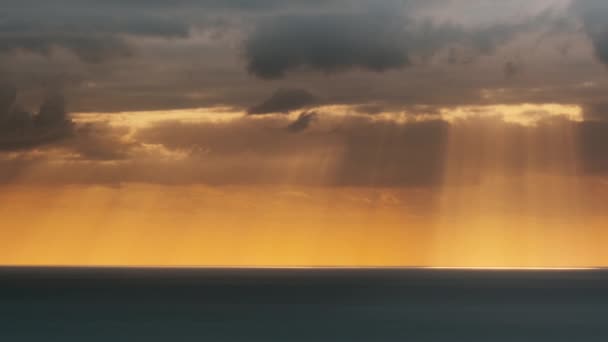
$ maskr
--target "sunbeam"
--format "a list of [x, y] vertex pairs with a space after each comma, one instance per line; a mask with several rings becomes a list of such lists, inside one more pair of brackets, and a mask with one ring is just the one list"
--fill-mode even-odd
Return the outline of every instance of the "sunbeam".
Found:
[[[558, 107], [549, 110], [537, 111], [534, 120], [515, 120], [499, 110], [497, 114], [487, 116], [482, 114], [453, 120], [449, 136], [444, 179], [438, 224], [435, 233], [434, 265], [502, 266], [517, 265], [531, 267], [582, 265], [589, 261], [589, 236], [581, 211], [582, 200], [579, 173], [581, 166], [578, 153], [577, 123], [581, 116], [564, 116]], [[565, 261], [564, 254], [569, 256]]]

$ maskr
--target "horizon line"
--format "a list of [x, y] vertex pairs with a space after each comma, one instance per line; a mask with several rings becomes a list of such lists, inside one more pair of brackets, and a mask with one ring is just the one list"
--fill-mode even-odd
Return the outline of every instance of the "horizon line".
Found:
[[43, 264], [39, 265], [33, 264], [16, 264], [12, 265], [0, 265], [0, 269], [30, 269], [34, 268], [43, 269], [119, 269], [156, 269], [161, 270], [173, 269], [177, 270], [181, 269], [186, 270], [217, 270], [221, 269], [230, 270], [431, 270], [494, 271], [581, 271], [608, 270], [608, 267], [566, 267], [558, 266], [552, 267], [528, 266], [524, 267], [514, 266], [474, 266], [470, 267], [466, 266], [358, 266], [320, 265], [303, 266], [299, 265], [290, 266], [266, 265], [255, 266], [249, 265], [69, 265], [55, 264], [57, 265]]

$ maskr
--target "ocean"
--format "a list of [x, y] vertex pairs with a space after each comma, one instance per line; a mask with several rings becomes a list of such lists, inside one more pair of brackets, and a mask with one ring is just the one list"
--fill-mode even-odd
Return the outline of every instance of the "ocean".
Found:
[[390, 341], [437, 342], [441, 341], [460, 342], [559, 342], [608, 341], [608, 270], [493, 270], [421, 269], [308, 269], [120, 268], [0, 267], [0, 342], [37, 341], [194, 341], [227, 342], [235, 341], [378, 342]]

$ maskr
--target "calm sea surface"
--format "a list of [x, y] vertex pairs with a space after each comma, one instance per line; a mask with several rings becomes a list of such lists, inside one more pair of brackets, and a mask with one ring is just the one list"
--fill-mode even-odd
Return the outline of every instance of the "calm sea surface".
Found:
[[517, 342], [538, 341], [557, 342], [608, 341], [608, 271], [492, 271], [375, 269], [361, 270], [330, 269], [318, 270], [292, 269], [134, 269], [88, 268], [0, 268], [0, 341], [237, 341], [303, 341], [314, 342], [362, 341], [371, 342], [394, 341], [435, 342], [508, 341]]

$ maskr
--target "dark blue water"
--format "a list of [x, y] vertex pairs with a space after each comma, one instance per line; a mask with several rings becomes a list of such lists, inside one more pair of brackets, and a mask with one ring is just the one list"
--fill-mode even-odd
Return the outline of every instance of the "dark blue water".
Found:
[[0, 268], [0, 341], [292, 341], [366, 341], [371, 342], [394, 341], [485, 341], [552, 341], [584, 342], [589, 341], [608, 341], [608, 271], [471, 271], [449, 270], [292, 270], [114, 269]]

